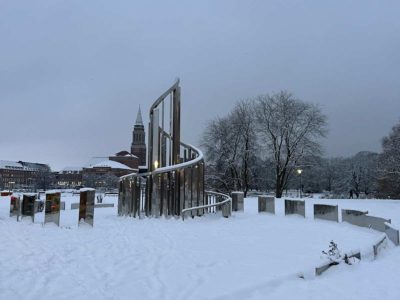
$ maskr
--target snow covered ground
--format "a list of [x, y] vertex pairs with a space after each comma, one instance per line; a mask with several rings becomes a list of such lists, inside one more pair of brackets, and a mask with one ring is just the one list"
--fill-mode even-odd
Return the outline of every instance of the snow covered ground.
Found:
[[[348, 224], [314, 220], [295, 216], [283, 217], [283, 201], [277, 201], [277, 215], [257, 214], [257, 198], [245, 199], [245, 213], [234, 213], [233, 218], [225, 219], [215, 215], [181, 221], [173, 219], [147, 219], [141, 220], [117, 216], [116, 207], [95, 209], [94, 229], [88, 226], [77, 228], [78, 210], [68, 210], [72, 202], [78, 202], [78, 198], [69, 195], [61, 200], [67, 202], [67, 210], [61, 213], [61, 229], [52, 224], [32, 224], [27, 218], [20, 222], [8, 217], [8, 197], [0, 198], [0, 299], [295, 299], [400, 299], [400, 247], [394, 247], [391, 243], [374, 262], [368, 256], [358, 264], [351, 266], [344, 265], [330, 269], [320, 277], [312, 279], [313, 268], [321, 262], [321, 250], [327, 250], [330, 241], [334, 240], [342, 251], [361, 249], [366, 257], [372, 252], [371, 245], [381, 237], [382, 233]], [[400, 225], [400, 201], [338, 200], [340, 208], [369, 210], [372, 215], [392, 218], [392, 224]], [[309, 199], [306, 203], [306, 216], [312, 216], [312, 202], [335, 203], [336, 200], [325, 200]], [[116, 197], [106, 197], [103, 202], [116, 202]], [[308, 279], [299, 279], [298, 272], [306, 273]]]

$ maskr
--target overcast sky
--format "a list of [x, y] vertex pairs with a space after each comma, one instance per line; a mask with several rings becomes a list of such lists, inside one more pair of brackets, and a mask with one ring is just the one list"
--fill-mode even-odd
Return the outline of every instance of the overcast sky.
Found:
[[380, 141], [400, 119], [400, 1], [270, 1], [164, 1], [135, 1], [65, 0], [31, 1], [0, 0], [0, 159], [45, 162], [57, 170], [69, 165], [82, 165], [93, 156], [109, 155], [123, 149], [130, 149], [132, 127], [140, 103], [146, 122], [149, 106], [178, 76], [181, 80], [183, 140], [196, 144], [207, 120], [225, 114], [237, 100], [283, 89], [293, 92], [298, 98], [319, 104], [329, 119], [329, 137], [324, 141], [326, 156], [352, 155], [361, 150], [380, 151]]

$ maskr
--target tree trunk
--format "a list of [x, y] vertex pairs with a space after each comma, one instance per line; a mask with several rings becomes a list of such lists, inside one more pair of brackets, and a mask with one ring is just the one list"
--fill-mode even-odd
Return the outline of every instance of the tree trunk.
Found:
[[279, 175], [279, 171], [277, 169], [276, 184], [276, 188], [275, 190], [276, 198], [282, 198], [283, 190], [284, 190], [284, 186], [282, 184], [282, 175]]
[[246, 139], [245, 150], [244, 167], [244, 198], [245, 196], [246, 198], [249, 187], [249, 175], [248, 168], [249, 150], [249, 143], [248, 139]]

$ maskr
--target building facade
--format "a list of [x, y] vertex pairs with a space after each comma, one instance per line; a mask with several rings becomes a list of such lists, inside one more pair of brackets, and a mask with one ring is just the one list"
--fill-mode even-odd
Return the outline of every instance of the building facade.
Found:
[[127, 166], [131, 168], [131, 169], [138, 170], [140, 162], [138, 157], [132, 154], [127, 151], [121, 151], [110, 157], [108, 159], [112, 161], [118, 162]]
[[16, 162], [14, 161], [10, 161], [0, 160], [0, 189], [23, 189], [27, 190], [40, 189], [47, 188], [51, 183], [51, 170], [49, 166], [45, 164], [28, 162], [20, 161]]
[[124, 150], [110, 156], [98, 157], [93, 157], [87, 164], [82, 167], [68, 167], [55, 174], [56, 178], [56, 186], [59, 188], [73, 188], [83, 186], [95, 188], [116, 188], [118, 185], [119, 177], [129, 174], [139, 172], [139, 169], [144, 169], [146, 165], [147, 149], [146, 144], [145, 131], [140, 106], [139, 108], [132, 135], [131, 152]]
[[84, 186], [88, 187], [97, 188], [114, 189], [118, 188], [119, 177], [136, 172], [138, 171], [131, 168], [124, 164], [109, 159], [90, 166], [84, 167], [82, 173], [82, 181]]
[[82, 186], [82, 171], [84, 170], [80, 167], [67, 167], [62, 170], [61, 171], [56, 173], [55, 176], [57, 187], [64, 188], [76, 188]]

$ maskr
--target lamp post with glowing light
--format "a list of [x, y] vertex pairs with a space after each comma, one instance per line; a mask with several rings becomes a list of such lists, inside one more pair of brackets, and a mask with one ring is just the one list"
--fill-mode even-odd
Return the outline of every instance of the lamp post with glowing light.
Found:
[[297, 172], [300, 177], [300, 187], [299, 192], [300, 190], [299, 195], [300, 193], [300, 198], [302, 198], [302, 174], [303, 170], [301, 169], [297, 169]]

